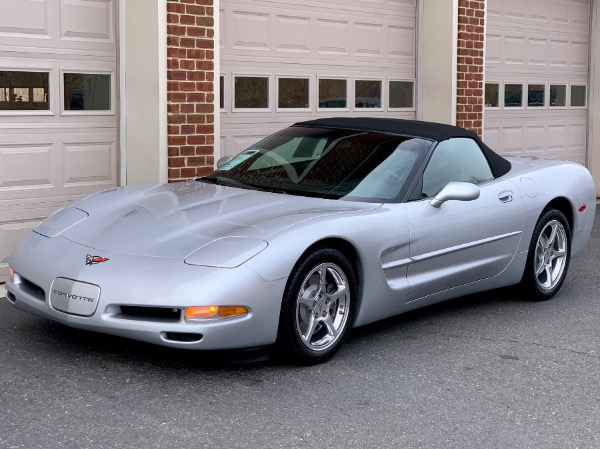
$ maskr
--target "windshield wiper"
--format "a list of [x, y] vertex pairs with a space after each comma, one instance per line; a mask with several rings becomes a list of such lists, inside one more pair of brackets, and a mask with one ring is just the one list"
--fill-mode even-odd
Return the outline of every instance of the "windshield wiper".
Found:
[[261, 191], [282, 194], [288, 194], [288, 192], [282, 189], [265, 187], [246, 184], [233, 179], [224, 177], [208, 176], [204, 176], [194, 179], [197, 181], [209, 183], [219, 185]]
[[220, 178], [213, 177], [203, 176], [201, 177], [195, 178], [195, 181], [200, 181], [213, 184], [220, 184], [219, 179]]
[[245, 184], [236, 180], [229, 178], [225, 177], [209, 176], [204, 176], [194, 179], [197, 181], [209, 183], [223, 186], [240, 188], [254, 190], [259, 190], [261, 189], [251, 185]]

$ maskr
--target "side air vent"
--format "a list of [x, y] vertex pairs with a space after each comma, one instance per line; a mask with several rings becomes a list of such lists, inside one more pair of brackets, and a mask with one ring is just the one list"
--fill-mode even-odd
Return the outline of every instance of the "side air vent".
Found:
[[19, 275], [20, 281], [16, 286], [26, 293], [32, 296], [36, 299], [43, 302], [46, 300], [45, 292], [42, 288], [23, 277]]
[[7, 291], [7, 296], [6, 296], [9, 301], [14, 304], [16, 302], [16, 298], [11, 292]]
[[189, 333], [169, 332], [164, 333], [164, 337], [166, 340], [173, 341], [188, 343], [199, 342], [203, 339], [203, 335], [196, 333]]

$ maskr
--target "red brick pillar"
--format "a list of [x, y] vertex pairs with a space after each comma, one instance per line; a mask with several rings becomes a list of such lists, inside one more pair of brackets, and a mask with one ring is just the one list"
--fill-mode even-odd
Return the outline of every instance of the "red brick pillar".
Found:
[[458, 58], [457, 77], [457, 125], [471, 130], [482, 136], [483, 132], [484, 78], [484, 52], [485, 30], [485, 0], [459, 0], [458, 25], [458, 49], [457, 54]]
[[167, 89], [168, 105], [168, 177], [170, 182], [183, 180], [212, 173], [214, 161], [214, 15], [213, 0], [167, 0], [167, 46], [168, 84]]

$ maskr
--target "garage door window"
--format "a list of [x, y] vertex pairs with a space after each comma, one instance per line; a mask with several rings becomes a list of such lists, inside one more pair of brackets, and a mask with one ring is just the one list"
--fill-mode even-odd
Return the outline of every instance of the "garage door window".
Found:
[[269, 77], [243, 76], [235, 76], [234, 99], [234, 107], [237, 109], [260, 109], [264, 110], [269, 108]]
[[528, 84], [528, 107], [545, 107], [545, 85], [541, 84]]
[[586, 107], [586, 92], [587, 90], [585, 85], [571, 85], [571, 102], [570, 100], [571, 107]]
[[111, 74], [71, 73], [64, 73], [63, 77], [64, 86], [63, 93], [64, 111], [109, 111], [112, 109], [111, 104]]
[[523, 107], [523, 84], [505, 84], [504, 101], [504, 107]]
[[567, 96], [567, 85], [551, 84], [549, 91], [550, 103], [550, 107], [563, 108], [567, 106], [566, 96]]
[[414, 82], [410, 81], [401, 81], [389, 80], [389, 109], [403, 109], [414, 108]]
[[355, 109], [382, 109], [382, 81], [378, 80], [355, 80]]
[[0, 110], [7, 111], [30, 111], [49, 110], [49, 72], [0, 71]]
[[324, 109], [328, 109], [332, 108], [343, 109], [347, 108], [347, 79], [329, 79], [323, 78], [319, 80], [319, 91], [318, 95], [319, 99], [319, 108]]
[[282, 77], [278, 79], [278, 109], [309, 109], [309, 78], [293, 78]]
[[499, 108], [499, 83], [486, 83], [485, 88], [485, 106], [488, 108]]

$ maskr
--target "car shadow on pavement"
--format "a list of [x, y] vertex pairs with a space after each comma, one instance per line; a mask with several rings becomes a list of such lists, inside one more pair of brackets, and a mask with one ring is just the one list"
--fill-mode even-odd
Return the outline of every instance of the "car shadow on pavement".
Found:
[[[114, 361], [131, 364], [137, 367], [149, 365], [154, 369], [161, 368], [170, 371], [190, 370], [217, 371], [227, 370], [233, 367], [259, 369], [264, 366], [295, 368], [276, 357], [270, 357], [272, 348], [260, 348], [242, 351], [196, 351], [170, 348], [99, 333], [71, 328], [44, 319], [22, 314], [23, 319], [18, 320], [12, 330], [31, 346], [28, 350], [36, 352], [38, 357], [44, 358], [48, 350], [55, 356], [61, 356], [66, 359], [79, 358], [83, 355], [99, 360]], [[424, 325], [427, 329], [441, 328], [453, 323], [467, 322], [475, 317], [493, 314], [503, 315], [507, 309], [522, 303], [514, 289], [506, 288], [463, 297], [413, 311], [353, 330], [341, 351], [329, 363], [352, 357], [352, 353], [361, 346], [375, 348], [381, 339], [417, 339]]]

